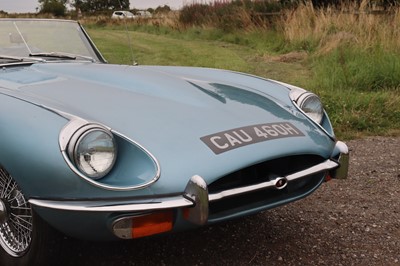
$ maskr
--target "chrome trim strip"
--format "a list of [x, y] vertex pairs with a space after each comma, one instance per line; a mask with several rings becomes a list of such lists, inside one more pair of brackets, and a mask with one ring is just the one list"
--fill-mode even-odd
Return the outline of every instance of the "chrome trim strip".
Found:
[[81, 24], [80, 22], [77, 22], [80, 28], [87, 39], [89, 43], [94, 51], [94, 52], [100, 60], [100, 62], [105, 63], [107, 63], [107, 61], [103, 56], [100, 51], [92, 40], [89, 35], [85, 29]]
[[[214, 201], [229, 197], [269, 188], [274, 188], [279, 189], [278, 182], [285, 180], [290, 181], [325, 171], [336, 169], [340, 164], [332, 160], [328, 160], [299, 172], [283, 177], [279, 177], [273, 180], [259, 184], [228, 190], [213, 194], [209, 194], [207, 190], [207, 185], [203, 178], [199, 176], [194, 176], [189, 180], [183, 195], [164, 199], [155, 199], [150, 202], [145, 202], [125, 204], [121, 204], [117, 202], [76, 201], [60, 201], [50, 200], [30, 199], [29, 202], [34, 206], [60, 210], [98, 212], [127, 212], [150, 211], [165, 209], [189, 207], [195, 207], [196, 214], [189, 212], [189, 221], [199, 224], [203, 224], [207, 222], [208, 212], [208, 203]], [[208, 193], [208, 200], [205, 198]]]
[[[296, 108], [297, 110], [310, 120], [313, 124], [318, 126], [318, 128], [322, 130], [329, 137], [334, 140], [335, 138], [334, 134], [329, 133], [320, 123], [318, 123], [308, 116], [300, 107], [297, 103], [298, 98], [304, 93], [308, 93], [309, 92], [301, 88], [295, 86], [291, 86], [287, 84], [278, 82], [278, 83], [287, 87], [291, 90], [289, 93], [289, 97]], [[328, 119], [326, 112], [324, 108], [324, 115], [323, 119]], [[321, 122], [323, 121], [322, 119]]]
[[290, 175], [286, 176], [286, 178], [289, 182], [290, 181], [301, 178], [307, 176], [325, 171], [336, 169], [338, 166], [339, 168], [339, 163], [335, 161], [329, 159], [319, 164], [306, 169]]
[[59, 144], [61, 151], [66, 151], [69, 143], [74, 134], [81, 128], [85, 126], [90, 125], [90, 123], [86, 120], [78, 118], [72, 118], [61, 130], [59, 136]]
[[161, 167], [159, 162], [153, 154], [141, 145], [135, 141], [120, 133], [114, 130], [111, 130], [112, 133], [115, 134], [138, 147], [140, 149], [150, 157], [154, 164], [156, 169], [156, 173], [154, 177], [149, 181], [140, 185], [125, 188], [122, 190], [135, 190], [142, 189], [149, 186], [154, 183], [160, 178], [161, 174]]
[[334, 169], [338, 167], [340, 163], [338, 163], [329, 159], [319, 164], [296, 173], [283, 177], [277, 177], [276, 179], [258, 184], [244, 187], [227, 190], [217, 193], [209, 195], [209, 200], [210, 202], [222, 199], [228, 197], [234, 196], [251, 192], [259, 190], [271, 188], [280, 189], [276, 184], [282, 180], [291, 181], [308, 176], [314, 174]]
[[115, 205], [111, 202], [101, 204], [97, 202], [87, 201], [60, 201], [46, 200], [30, 199], [29, 203], [35, 206], [53, 209], [71, 211], [99, 212], [120, 212], [153, 211], [158, 210], [175, 208], [190, 207], [194, 205], [193, 202], [180, 196], [178, 197], [172, 198], [162, 201], [142, 203], [127, 204], [123, 204]]

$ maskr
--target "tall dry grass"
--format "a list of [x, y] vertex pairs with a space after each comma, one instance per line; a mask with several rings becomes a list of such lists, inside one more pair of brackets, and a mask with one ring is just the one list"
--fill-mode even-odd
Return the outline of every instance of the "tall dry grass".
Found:
[[180, 12], [179, 19], [179, 24], [184, 28], [196, 27], [209, 28], [217, 28], [227, 32], [231, 32], [240, 30], [249, 31], [253, 31], [259, 28], [260, 26], [252, 11], [229, 1], [220, 0], [209, 4], [194, 3], [190, 5], [184, 6]]
[[368, 4], [368, 0], [364, 0], [359, 5], [352, 3], [344, 5], [338, 8], [334, 8], [330, 7], [322, 9], [315, 9], [311, 2], [300, 4], [295, 10], [286, 10], [279, 23], [279, 27], [288, 41], [294, 43], [300, 43], [307, 44], [316, 49], [324, 53], [336, 48], [341, 44], [345, 43], [358, 44], [358, 46], [366, 48], [375, 46], [379, 46], [386, 50], [392, 50], [400, 47], [400, 9], [396, 8], [388, 12], [373, 12]]

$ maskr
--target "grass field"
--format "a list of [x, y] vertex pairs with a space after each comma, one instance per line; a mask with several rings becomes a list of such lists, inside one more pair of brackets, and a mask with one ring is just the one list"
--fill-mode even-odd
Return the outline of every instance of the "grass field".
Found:
[[[150, 33], [129, 31], [129, 38], [125, 30], [120, 30], [101, 28], [89, 29], [90, 35], [109, 63], [124, 64], [132, 64], [133, 60], [143, 65], [178, 65], [207, 67], [227, 69], [254, 74], [279, 80], [284, 80], [295, 83], [301, 83], [308, 79], [311, 74], [304, 61], [304, 57], [292, 58], [296, 60], [289, 63], [282, 61], [279, 56], [268, 56], [254, 48], [248, 46], [233, 44], [229, 42], [210, 40], [187, 40], [175, 36], [161, 35]], [[132, 45], [132, 55], [130, 47], [130, 42]], [[288, 58], [289, 61], [293, 59]]]

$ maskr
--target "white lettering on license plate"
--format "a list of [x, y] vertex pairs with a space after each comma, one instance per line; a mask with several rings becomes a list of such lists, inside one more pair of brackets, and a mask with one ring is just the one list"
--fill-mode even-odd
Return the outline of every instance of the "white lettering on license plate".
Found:
[[295, 137], [304, 136], [302, 132], [292, 124], [288, 122], [284, 122], [280, 123], [271, 123], [261, 124], [243, 127], [225, 131], [213, 134], [199, 138], [216, 154], [219, 154], [233, 149], [260, 142], [281, 138]]

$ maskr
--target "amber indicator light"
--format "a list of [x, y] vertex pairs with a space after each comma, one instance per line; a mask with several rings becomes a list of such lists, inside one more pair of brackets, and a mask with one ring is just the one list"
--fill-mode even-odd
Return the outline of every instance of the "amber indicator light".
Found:
[[165, 232], [171, 231], [173, 226], [173, 211], [165, 212], [154, 213], [142, 216], [132, 218], [132, 238], [138, 238], [148, 236]]

